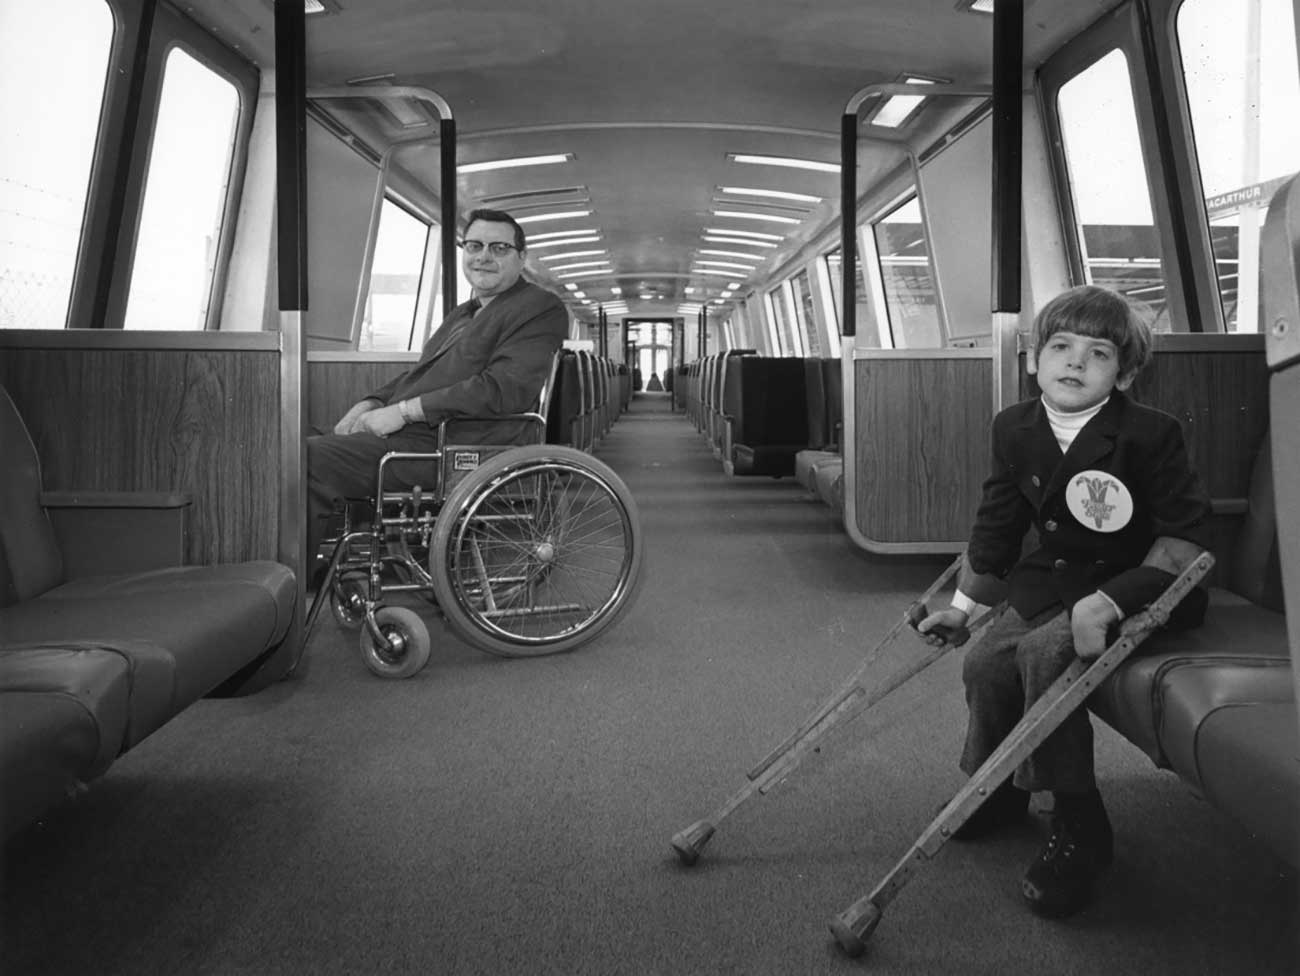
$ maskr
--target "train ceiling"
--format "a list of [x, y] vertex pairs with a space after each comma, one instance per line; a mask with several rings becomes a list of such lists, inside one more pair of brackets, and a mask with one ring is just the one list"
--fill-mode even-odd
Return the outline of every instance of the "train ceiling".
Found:
[[[325, 12], [307, 16], [307, 81], [310, 90], [355, 86], [365, 98], [318, 103], [337, 121], [381, 154], [393, 141], [437, 133], [436, 114], [406, 99], [382, 99], [385, 85], [426, 87], [446, 100], [456, 120], [459, 166], [506, 158], [569, 154], [562, 163], [460, 173], [457, 191], [460, 212], [484, 203], [524, 216], [590, 211], [588, 215], [527, 222], [530, 244], [567, 230], [595, 230], [599, 239], [571, 246], [530, 247], [529, 266], [538, 278], [569, 297], [577, 313], [590, 319], [598, 302], [614, 307], [612, 315], [675, 316], [684, 305], [737, 301], [837, 226], [838, 172], [737, 163], [734, 156], [786, 157], [838, 164], [841, 114], [848, 100], [864, 87], [917, 75], [974, 87], [991, 83], [992, 18], [957, 0], [539, 0], [450, 5], [422, 0], [319, 0]], [[272, 0], [184, 0], [179, 8], [273, 77], [274, 63]], [[1110, 0], [1026, 0], [1025, 62], [1032, 67], [1113, 4]], [[862, 131], [924, 148], [931, 135], [978, 103], [926, 106], [897, 130], [864, 125]], [[858, 185], [896, 170], [907, 157], [885, 141], [862, 144]], [[437, 191], [437, 164], [404, 150], [402, 171]], [[604, 252], [554, 260], [555, 253]], [[739, 191], [773, 191], [794, 196], [764, 196]], [[761, 213], [765, 218], [719, 215]]]

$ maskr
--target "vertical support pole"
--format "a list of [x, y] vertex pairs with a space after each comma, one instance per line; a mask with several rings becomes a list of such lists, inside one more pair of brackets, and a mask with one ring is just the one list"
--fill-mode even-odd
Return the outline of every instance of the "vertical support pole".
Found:
[[458, 303], [457, 248], [457, 182], [456, 167], [457, 147], [455, 118], [442, 118], [440, 122], [440, 160], [442, 284], [444, 298], [443, 309], [448, 314]]
[[1023, 0], [1003, 0], [995, 5], [993, 49], [992, 190], [992, 298], [994, 359], [993, 406], [995, 413], [1019, 399], [1017, 340], [1020, 313], [1022, 205], [1021, 195], [1023, 102], [1021, 88], [1023, 68]]
[[855, 111], [843, 114], [841, 129], [841, 217], [842, 296], [841, 336], [853, 338], [856, 334], [856, 267], [858, 258], [856, 233], [857, 181], [857, 143], [858, 115]]
[[305, 18], [303, 5], [295, 0], [276, 0], [274, 11], [275, 37], [275, 75], [278, 295], [280, 339], [280, 425], [281, 482], [277, 540], [278, 560], [294, 569], [298, 585], [294, 616], [287, 638], [288, 645], [296, 648], [294, 666], [301, 656], [307, 578], [312, 566], [306, 547], [306, 456], [304, 411], [306, 359], [302, 313], [308, 308], [307, 253]]

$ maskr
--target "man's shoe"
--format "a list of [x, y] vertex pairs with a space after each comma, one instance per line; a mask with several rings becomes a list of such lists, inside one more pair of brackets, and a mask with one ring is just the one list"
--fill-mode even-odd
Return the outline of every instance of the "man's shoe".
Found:
[[978, 809], [952, 834], [952, 838], [959, 841], [972, 841], [981, 839], [1002, 829], [1023, 822], [1027, 814], [1031, 793], [1015, 787], [1009, 778], [992, 793]]
[[1099, 795], [1094, 791], [1089, 794], [1056, 794], [1056, 808], [1052, 816], [1052, 831], [1046, 845], [1025, 874], [1022, 884], [1022, 892], [1031, 909], [1037, 914], [1051, 918], [1062, 918], [1075, 914], [1090, 902], [1094, 881], [1113, 860], [1113, 832]]

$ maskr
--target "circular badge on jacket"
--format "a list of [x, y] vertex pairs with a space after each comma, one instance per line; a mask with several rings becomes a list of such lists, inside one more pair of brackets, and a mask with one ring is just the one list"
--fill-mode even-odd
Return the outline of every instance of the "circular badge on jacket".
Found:
[[1079, 523], [1092, 530], [1107, 533], [1118, 531], [1128, 524], [1133, 514], [1133, 503], [1131, 494], [1125, 485], [1113, 474], [1098, 470], [1087, 470], [1072, 476], [1066, 490], [1066, 500], [1071, 513]]

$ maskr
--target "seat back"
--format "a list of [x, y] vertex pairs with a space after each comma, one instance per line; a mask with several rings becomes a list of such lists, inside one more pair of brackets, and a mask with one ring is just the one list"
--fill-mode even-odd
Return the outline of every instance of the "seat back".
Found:
[[0, 607], [36, 597], [63, 581], [63, 563], [52, 528], [40, 500], [42, 485], [39, 458], [34, 444], [16, 405], [5, 389], [0, 387], [0, 449], [5, 461], [0, 470]]
[[1277, 524], [1276, 500], [1274, 495], [1270, 437], [1266, 433], [1252, 469], [1247, 510], [1236, 539], [1227, 581], [1228, 588], [1255, 604], [1280, 612], [1285, 612]]

